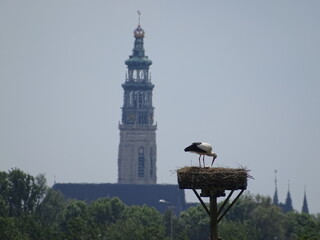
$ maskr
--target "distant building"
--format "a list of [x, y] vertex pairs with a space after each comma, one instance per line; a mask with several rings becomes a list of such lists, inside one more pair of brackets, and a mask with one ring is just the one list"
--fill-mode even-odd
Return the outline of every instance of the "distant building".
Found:
[[122, 110], [122, 120], [119, 125], [120, 133], [120, 141], [118, 155], [118, 184], [113, 184], [107, 183], [101, 184], [55, 183], [53, 189], [61, 191], [66, 198], [88, 201], [93, 201], [99, 198], [109, 198], [118, 197], [127, 205], [145, 205], [156, 208], [159, 212], [164, 212], [169, 209], [174, 210], [176, 214], [195, 204], [186, 204], [184, 190], [179, 189], [178, 185], [155, 184], [157, 180], [156, 163], [157, 158], [156, 133], [157, 126], [154, 122], [154, 108], [152, 102], [152, 94], [154, 86], [151, 82], [151, 77], [148, 69], [153, 62], [145, 55], [143, 41], [145, 33], [141, 27], [139, 22], [138, 26], [134, 31], [135, 38], [133, 52], [125, 62], [127, 66], [127, 72], [125, 81], [122, 85], [124, 92], [124, 100]]
[[134, 31], [135, 38], [133, 52], [125, 62], [127, 66], [127, 72], [125, 81], [122, 85], [124, 92], [124, 100], [122, 110], [122, 121], [119, 126], [120, 132], [120, 141], [118, 155], [118, 183], [139, 184], [156, 184], [157, 177], [156, 172], [157, 149], [156, 146], [156, 131], [157, 127], [154, 123], [154, 108], [152, 102], [152, 95], [154, 86], [151, 82], [151, 77], [149, 71], [149, 66], [153, 63], [145, 54], [143, 38], [145, 34], [139, 23], [138, 27]]
[[290, 189], [288, 188], [287, 196], [284, 204], [280, 205], [281, 206], [282, 206], [283, 211], [287, 213], [288, 212], [293, 211], [292, 199], [291, 196]]
[[277, 180], [277, 170], [275, 170], [275, 190], [273, 198], [273, 204], [275, 205], [279, 205], [278, 195]]
[[288, 189], [287, 196], [285, 202], [286, 203], [282, 203], [278, 201], [278, 197], [277, 180], [277, 175], [276, 177], [277, 172], [275, 169], [275, 191], [273, 199], [273, 205], [280, 207], [285, 213], [290, 212], [288, 211], [293, 211], [292, 201], [291, 197], [290, 188], [289, 182], [288, 185]]
[[[290, 185], [288, 182], [288, 189], [286, 198], [285, 203], [283, 203], [279, 202], [278, 197], [277, 177], [277, 170], [275, 170], [275, 190], [273, 198], [273, 205], [280, 207], [285, 213], [292, 211], [294, 211], [293, 205], [292, 204], [292, 200], [290, 190]], [[306, 190], [304, 192], [303, 204], [301, 212], [309, 214], [308, 203], [307, 201]]]
[[309, 214], [308, 201], [307, 203], [306, 189], [304, 191], [304, 195], [303, 202], [302, 211], [300, 212], [304, 213]]
[[108, 183], [102, 184], [74, 183], [58, 183], [53, 186], [53, 189], [60, 191], [68, 199], [75, 199], [90, 202], [100, 198], [110, 198], [117, 197], [126, 204], [130, 206], [133, 205], [145, 205], [155, 208], [162, 213], [169, 209], [173, 209], [176, 214], [180, 214], [180, 212], [186, 209], [185, 196], [184, 191], [180, 190], [177, 185], [155, 184], [112, 184]]

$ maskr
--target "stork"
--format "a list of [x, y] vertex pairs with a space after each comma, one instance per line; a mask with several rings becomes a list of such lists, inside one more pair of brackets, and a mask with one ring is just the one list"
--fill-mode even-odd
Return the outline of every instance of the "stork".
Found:
[[204, 159], [205, 155], [210, 156], [214, 157], [213, 158], [211, 166], [213, 165], [214, 161], [217, 157], [217, 154], [213, 152], [212, 151], [212, 147], [209, 143], [201, 142], [194, 142], [189, 146], [184, 149], [185, 152], [192, 152], [198, 154], [199, 154], [199, 164], [201, 168], [201, 164], [200, 159], [202, 155], [203, 157], [203, 165], [205, 168], [205, 163]]

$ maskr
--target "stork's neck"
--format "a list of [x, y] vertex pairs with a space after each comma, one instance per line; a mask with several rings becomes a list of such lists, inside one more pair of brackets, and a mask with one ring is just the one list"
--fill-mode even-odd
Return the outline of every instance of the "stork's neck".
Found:
[[218, 156], [213, 152], [211, 152], [206, 155], [208, 156]]

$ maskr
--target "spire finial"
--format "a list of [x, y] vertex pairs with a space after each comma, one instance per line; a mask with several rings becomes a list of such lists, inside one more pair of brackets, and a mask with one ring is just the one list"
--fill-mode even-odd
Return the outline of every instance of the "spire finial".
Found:
[[141, 11], [139, 10], [137, 11], [138, 15], [138, 27], [134, 30], [134, 34], [135, 38], [144, 38], [144, 31], [141, 27], [140, 25], [140, 21]]
[[275, 171], [275, 186], [277, 189], [277, 169], [275, 169], [274, 173]]
[[138, 15], [138, 23], [140, 27], [140, 21], [141, 11], [139, 10], [137, 11]]

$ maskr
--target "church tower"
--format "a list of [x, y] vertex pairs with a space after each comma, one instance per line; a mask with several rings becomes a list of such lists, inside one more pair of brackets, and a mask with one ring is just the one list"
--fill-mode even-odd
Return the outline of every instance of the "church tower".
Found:
[[120, 135], [120, 141], [118, 155], [118, 183], [135, 184], [156, 184], [156, 131], [157, 127], [154, 123], [154, 108], [152, 102], [152, 94], [154, 86], [151, 82], [151, 75], [148, 69], [153, 62], [145, 55], [144, 44], [144, 37], [145, 33], [140, 24], [140, 12], [138, 12], [139, 16], [139, 22], [138, 26], [134, 31], [134, 45], [132, 53], [125, 62], [127, 66], [127, 70], [125, 82], [121, 85], [124, 91], [124, 100], [122, 110], [122, 120], [119, 125]]

